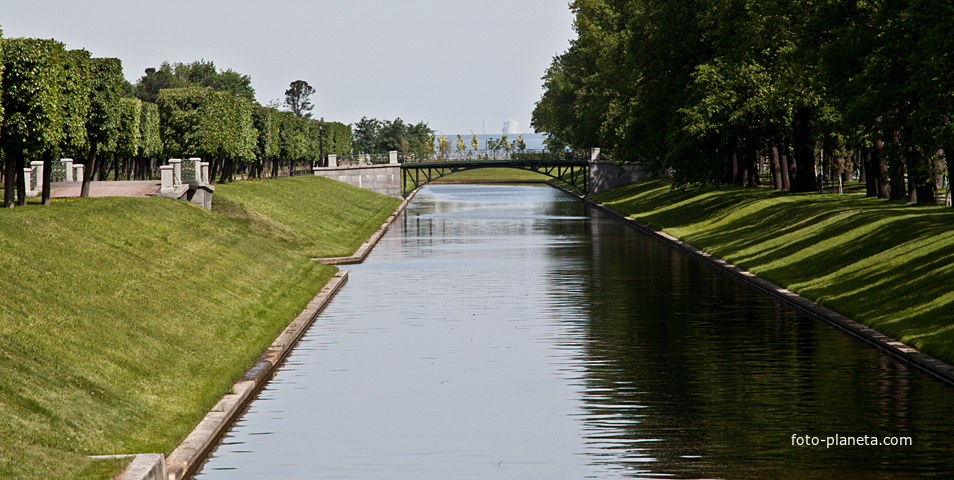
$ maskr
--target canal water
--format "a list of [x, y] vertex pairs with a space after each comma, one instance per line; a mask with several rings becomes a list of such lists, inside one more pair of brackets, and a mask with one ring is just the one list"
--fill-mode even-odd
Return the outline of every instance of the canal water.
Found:
[[[823, 323], [792, 310], [709, 267], [588, 208], [579, 201], [548, 187], [452, 185], [425, 187], [362, 265], [351, 266], [347, 283], [197, 475], [197, 479], [400, 479], [833, 478], [848, 479], [949, 477], [954, 471], [954, 390]], [[886, 438], [904, 445], [874, 446]], [[855, 445], [839, 445], [848, 436]]]

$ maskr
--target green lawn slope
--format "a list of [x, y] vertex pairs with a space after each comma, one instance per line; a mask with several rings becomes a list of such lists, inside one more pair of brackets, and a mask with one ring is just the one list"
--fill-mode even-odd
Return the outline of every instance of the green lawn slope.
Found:
[[954, 209], [922, 206], [867, 198], [862, 195], [798, 194], [730, 187], [672, 190], [670, 180], [653, 180], [625, 186], [593, 196], [593, 200], [669, 234], [718, 257], [950, 363], [954, 363]]
[[392, 213], [399, 201], [328, 180], [310, 177], [218, 186], [212, 212], [187, 202], [161, 198], [137, 199], [112, 198], [58, 200], [50, 207], [35, 205], [0, 211], [0, 389], [0, 478], [109, 478], [122, 464], [87, 459], [90, 454], [170, 453], [288, 323], [324, 285], [337, 269], [310, 260], [311, 256], [350, 254]]

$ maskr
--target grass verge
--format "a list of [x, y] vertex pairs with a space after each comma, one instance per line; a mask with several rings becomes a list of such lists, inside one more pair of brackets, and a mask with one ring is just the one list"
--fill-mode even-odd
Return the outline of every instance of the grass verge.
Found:
[[[337, 270], [310, 260], [310, 256], [353, 252], [395, 208], [396, 200], [323, 179], [308, 177], [218, 187], [213, 212], [186, 202], [161, 198], [139, 199], [107, 198], [57, 200], [51, 207], [33, 205], [0, 212], [0, 323], [0, 478], [108, 478], [123, 464], [87, 458], [91, 455], [170, 452]], [[260, 198], [271, 196], [281, 198], [268, 203]]]
[[662, 179], [633, 184], [595, 195], [592, 199], [799, 294], [947, 362], [954, 363], [954, 217], [954, 209], [920, 206], [868, 198], [862, 195], [796, 194], [766, 190], [719, 187], [671, 190], [671, 181]]

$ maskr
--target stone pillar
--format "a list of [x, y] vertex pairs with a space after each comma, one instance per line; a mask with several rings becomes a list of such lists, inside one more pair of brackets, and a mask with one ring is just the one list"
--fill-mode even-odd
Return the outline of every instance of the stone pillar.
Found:
[[44, 169], [44, 162], [40, 161], [32, 161], [31, 164], [32, 169], [35, 169], [36, 181], [36, 189], [34, 190], [34, 194], [38, 194], [42, 190], [42, 186]]
[[85, 165], [81, 164], [73, 165], [72, 171], [73, 179], [72, 181], [82, 182], [84, 178]]
[[160, 173], [160, 177], [161, 185], [160, 192], [164, 193], [171, 192], [175, 189], [173, 180], [174, 172], [174, 167], [170, 165], [159, 166]]
[[204, 184], [209, 184], [209, 174], [210, 162], [200, 162], [199, 164], [200, 170], [199, 170], [201, 178], [200, 182]]
[[196, 180], [199, 184], [208, 183], [206, 177], [203, 177], [202, 173], [201, 164], [202, 164], [201, 159], [196, 157], [192, 157], [187, 160], [194, 163], [194, 169]]
[[600, 159], [600, 148], [596, 147], [592, 148], [591, 149], [591, 155], [590, 162], [598, 162]]
[[331, 168], [336, 168], [338, 167], [337, 156], [336, 154], [329, 154], [328, 157], [328, 167]]
[[65, 165], [65, 170], [66, 174], [65, 181], [70, 182], [76, 181], [73, 172], [73, 159], [69, 158], [64, 158], [59, 161]]
[[182, 184], [181, 175], [181, 159], [169, 159], [169, 165], [173, 167], [173, 188]]
[[389, 164], [398, 164], [398, 160], [397, 151], [389, 151]]
[[24, 170], [23, 179], [25, 187], [24, 188], [27, 196], [36, 196], [36, 191], [31, 188], [32, 178], [32, 167], [27, 167], [22, 170]]

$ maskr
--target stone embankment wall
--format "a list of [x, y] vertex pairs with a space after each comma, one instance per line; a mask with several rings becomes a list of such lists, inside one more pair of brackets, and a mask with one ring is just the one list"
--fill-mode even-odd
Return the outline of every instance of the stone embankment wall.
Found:
[[329, 155], [328, 167], [317, 167], [313, 168], [314, 175], [328, 178], [396, 198], [402, 198], [401, 185], [402, 178], [400, 166], [397, 161], [397, 152], [391, 152], [390, 163], [373, 165], [364, 163], [354, 166], [338, 166], [336, 155]]
[[600, 148], [592, 148], [589, 164], [589, 194], [600, 193], [620, 186], [654, 178], [670, 176], [670, 171], [659, 172], [638, 164], [629, 164], [617, 166], [614, 162], [600, 159]]

